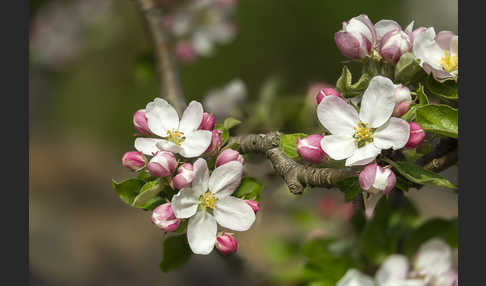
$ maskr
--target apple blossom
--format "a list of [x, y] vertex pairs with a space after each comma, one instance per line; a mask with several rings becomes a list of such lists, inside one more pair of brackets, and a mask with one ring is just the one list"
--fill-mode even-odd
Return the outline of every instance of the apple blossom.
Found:
[[195, 254], [209, 254], [212, 250], [216, 242], [217, 230], [217, 224], [223, 227], [236, 231], [244, 231], [249, 229], [255, 220], [255, 214], [252, 208], [242, 199], [230, 196], [240, 184], [243, 170], [243, 165], [237, 161], [233, 161], [216, 168], [210, 175], [206, 160], [200, 158], [194, 162], [194, 168], [195, 176], [192, 182], [192, 186], [183, 189], [173, 196], [171, 204], [176, 217], [182, 219], [189, 218], [187, 229], [187, 236], [190, 248]]
[[220, 253], [224, 255], [228, 255], [229, 254], [237, 251], [237, 247], [238, 245], [236, 240], [231, 234], [225, 233], [223, 233], [217, 236], [215, 246]]
[[395, 97], [395, 104], [396, 102], [392, 115], [398, 117], [399, 117], [405, 114], [409, 109], [411, 105], [412, 100], [410, 90], [406, 87], [401, 84], [397, 85], [395, 85], [395, 89], [394, 93]]
[[318, 119], [324, 127], [333, 134], [322, 137], [321, 144], [323, 151], [336, 161], [346, 159], [345, 166], [364, 165], [373, 161], [382, 149], [392, 148], [396, 150], [404, 147], [409, 138], [410, 129], [407, 122], [399, 118], [391, 117], [395, 104], [395, 86], [391, 80], [382, 76], [375, 76], [370, 82], [364, 93], [359, 114], [354, 107], [338, 97], [334, 96], [325, 97], [317, 108]]
[[237, 161], [241, 163], [243, 166], [244, 162], [244, 159], [242, 155], [237, 151], [232, 149], [227, 149], [225, 150], [219, 154], [216, 160], [216, 167], [218, 167], [232, 161]]
[[203, 114], [203, 118], [201, 122], [201, 124], [198, 129], [203, 130], [209, 130], [209, 131], [213, 130], [215, 125], [215, 121], [214, 116], [208, 113], [204, 112]]
[[384, 168], [379, 166], [375, 163], [366, 166], [361, 172], [359, 176], [359, 181], [361, 189], [362, 189], [374, 194], [382, 192], [386, 195], [393, 190], [396, 183], [396, 177], [393, 171], [389, 168]]
[[421, 65], [428, 74], [432, 73], [436, 80], [444, 80], [448, 78], [452, 78], [457, 79], [458, 73], [458, 36], [449, 31], [441, 31], [436, 35], [434, 28], [430, 27], [419, 33], [414, 40], [413, 48], [413, 52], [418, 59], [420, 59]]
[[150, 131], [148, 127], [147, 119], [145, 113], [145, 109], [139, 109], [134, 115], [133, 120], [133, 124], [136, 130], [143, 135], [150, 135]]
[[298, 138], [296, 146], [297, 148], [297, 152], [300, 156], [304, 160], [314, 164], [319, 164], [323, 162], [327, 157], [326, 153], [321, 149], [321, 145], [320, 143], [323, 137], [323, 136], [318, 134], [314, 134], [306, 137], [302, 139]]
[[342, 30], [335, 33], [334, 38], [338, 48], [344, 56], [353, 59], [361, 59], [367, 57], [371, 53], [376, 41], [376, 32], [374, 27], [367, 15], [361, 15], [351, 19], [347, 22], [342, 22]]
[[172, 172], [176, 169], [177, 165], [177, 160], [173, 154], [169, 152], [165, 151], [158, 151], [154, 156], [147, 165], [147, 168], [152, 176], [157, 177], [166, 177], [172, 174]]
[[415, 279], [409, 278], [409, 265], [407, 257], [403, 255], [398, 254], [394, 254], [387, 257], [375, 274], [375, 280], [378, 286], [384, 286], [426, 286], [427, 284], [425, 280], [421, 279]]
[[169, 151], [173, 153], [177, 153], [186, 158], [198, 157], [207, 149], [211, 142], [211, 132], [206, 130], [197, 130], [201, 123], [203, 116], [203, 112], [202, 105], [196, 101], [191, 101], [185, 110], [180, 121], [176, 111], [165, 99], [157, 98], [146, 105], [146, 115], [149, 129], [154, 134], [163, 138], [136, 138], [135, 143], [135, 148], [139, 151], [147, 155], [152, 155], [160, 150]]
[[130, 151], [125, 153], [122, 158], [122, 165], [134, 171], [138, 171], [144, 168], [147, 161], [146, 157], [141, 153], [139, 152], [134, 151]]
[[352, 268], [347, 271], [344, 276], [340, 279], [336, 285], [337, 286], [375, 286], [375, 284], [372, 278], [360, 272], [359, 270]]
[[387, 61], [393, 63], [397, 63], [400, 58], [404, 53], [409, 52], [412, 48], [412, 42], [410, 39], [410, 28], [412, 30], [413, 22], [407, 27], [406, 31], [403, 31], [400, 25], [396, 22], [392, 20], [379, 20], [374, 26], [376, 31], [379, 54]]
[[414, 148], [420, 145], [424, 140], [425, 136], [425, 132], [417, 122], [411, 122], [409, 123], [410, 129], [410, 134], [409, 139], [405, 147], [410, 148]]
[[185, 163], [179, 167], [177, 171], [177, 175], [173, 177], [172, 181], [174, 188], [179, 189], [181, 189], [190, 186], [195, 174], [194, 175], [193, 166], [189, 163]]
[[316, 97], [317, 104], [319, 104], [325, 96], [335, 96], [340, 97], [342, 98], [341, 94], [336, 90], [332, 88], [321, 88], [317, 94]]
[[170, 203], [166, 203], [159, 206], [153, 210], [152, 217], [152, 222], [158, 226], [158, 227], [167, 232], [171, 232], [176, 230], [180, 224], [181, 220], [175, 217]]
[[255, 213], [260, 209], [259, 204], [257, 201], [249, 200], [245, 200], [246, 203], [252, 208]]
[[204, 153], [211, 155], [216, 155], [219, 150], [221, 146], [222, 141], [221, 140], [220, 133], [221, 135], [222, 131], [217, 129], [215, 129], [211, 131], [212, 135], [210, 144]]
[[195, 50], [191, 43], [187, 41], [181, 41], [176, 44], [175, 49], [175, 54], [177, 58], [178, 59], [182, 62], [184, 62], [188, 63], [192, 62], [196, 59], [197, 55]]
[[224, 86], [216, 89], [210, 90], [206, 95], [204, 101], [204, 106], [206, 107], [207, 111], [213, 114], [216, 120], [222, 120], [226, 117], [230, 115], [233, 111], [237, 110], [242, 103], [246, 100], [247, 96], [247, 89], [244, 83], [241, 79], [236, 78], [232, 80]]
[[418, 276], [423, 276], [431, 278], [440, 276], [447, 272], [451, 269], [452, 265], [452, 251], [448, 244], [439, 238], [432, 238], [420, 246], [420, 247], [416, 254], [414, 261], [414, 273]]

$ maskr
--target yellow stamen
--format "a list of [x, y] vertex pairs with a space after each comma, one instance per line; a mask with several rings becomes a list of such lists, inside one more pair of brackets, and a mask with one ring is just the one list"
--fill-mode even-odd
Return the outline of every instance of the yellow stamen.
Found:
[[169, 130], [168, 132], [167, 130], [167, 139], [177, 145], [180, 146], [183, 141], [185, 140], [184, 133], [179, 131], [173, 131]]
[[448, 51], [446, 51], [445, 50], [444, 55], [441, 59], [440, 62], [443, 68], [446, 72], [450, 73], [457, 70], [458, 68], [458, 57], [456, 54], [452, 54]]
[[355, 131], [353, 137], [358, 144], [358, 148], [363, 146], [367, 143], [369, 143], [373, 141], [373, 129], [369, 127], [368, 123], [366, 123], [360, 122], [354, 129]]
[[215, 205], [218, 200], [214, 195], [212, 192], [208, 191], [207, 192], [200, 196], [200, 205], [204, 207], [207, 207], [213, 209], [215, 208]]

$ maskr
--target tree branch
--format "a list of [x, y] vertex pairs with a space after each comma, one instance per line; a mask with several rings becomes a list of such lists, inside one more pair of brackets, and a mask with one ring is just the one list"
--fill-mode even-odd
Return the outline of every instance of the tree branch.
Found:
[[182, 113], [186, 106], [186, 101], [179, 83], [177, 72], [168, 40], [168, 36], [163, 21], [163, 17], [162, 10], [154, 5], [153, 0], [133, 0], [145, 20], [148, 31], [151, 36], [156, 60], [156, 64], [160, 87], [160, 97], [167, 99], [170, 104], [180, 113]]

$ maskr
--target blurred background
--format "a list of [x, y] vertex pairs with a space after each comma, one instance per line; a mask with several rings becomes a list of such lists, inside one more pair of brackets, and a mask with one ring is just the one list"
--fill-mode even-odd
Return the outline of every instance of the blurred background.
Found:
[[[132, 114], [158, 95], [158, 87], [153, 69], [150, 39], [132, 0], [31, 0], [30, 5], [30, 107], [30, 129], [29, 260], [32, 285], [229, 285], [272, 285], [268, 277], [281, 270], [279, 263], [287, 254], [279, 250], [278, 241], [286, 237], [311, 237], [314, 232], [334, 232], [345, 228], [346, 215], [338, 211], [333, 216], [323, 211], [323, 204], [341, 204], [342, 196], [335, 190], [314, 189], [302, 196], [292, 196], [261, 156], [248, 156], [246, 171], [266, 183], [261, 202], [263, 207], [252, 230], [238, 234], [239, 248], [238, 255], [226, 260], [215, 252], [208, 256], [194, 256], [186, 266], [168, 274], [160, 272], [162, 232], [150, 222], [150, 213], [129, 207], [119, 200], [111, 185], [111, 179], [122, 180], [131, 174], [121, 167], [121, 155], [133, 148]], [[394, 19], [404, 27], [414, 19], [416, 26], [434, 26], [437, 30], [450, 30], [457, 33], [457, 0], [401, 1], [243, 0], [238, 2], [234, 11], [235, 36], [229, 43], [217, 46], [211, 56], [198, 58], [190, 63], [179, 63], [180, 77], [186, 98], [211, 105], [209, 98], [228, 92], [228, 82], [239, 82], [241, 98], [231, 106], [231, 114], [246, 123], [234, 130], [236, 134], [274, 130], [289, 132], [313, 132], [318, 126], [308, 91], [316, 82], [333, 85], [340, 74], [345, 59], [335, 46], [333, 34], [341, 28], [341, 22], [363, 13], [368, 15], [374, 23], [381, 19]], [[457, 196], [442, 189], [426, 188], [407, 194], [426, 217], [457, 217]], [[453, 167], [443, 173], [457, 184], [457, 168]]]

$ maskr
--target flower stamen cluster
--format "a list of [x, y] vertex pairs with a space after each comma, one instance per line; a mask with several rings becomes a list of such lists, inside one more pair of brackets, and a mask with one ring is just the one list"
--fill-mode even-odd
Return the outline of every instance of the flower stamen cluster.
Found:
[[458, 69], [458, 57], [456, 54], [452, 54], [451, 52], [446, 50], [445, 52], [444, 50], [444, 56], [441, 58], [440, 63], [445, 71], [449, 73], [450, 73]]
[[357, 126], [354, 127], [354, 133], [353, 137], [358, 145], [358, 147], [361, 147], [369, 143], [373, 142], [373, 137], [374, 129], [370, 128], [368, 123], [360, 122], [359, 122]]
[[168, 130], [167, 133], [167, 137], [165, 138], [171, 142], [172, 142], [178, 146], [182, 146], [180, 145], [185, 141], [184, 132], [180, 131]]
[[205, 208], [215, 209], [215, 205], [218, 200], [211, 191], [207, 191], [202, 195], [200, 197], [200, 207]]

